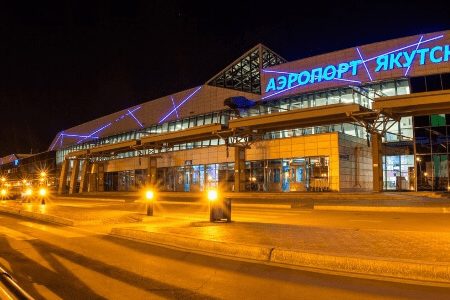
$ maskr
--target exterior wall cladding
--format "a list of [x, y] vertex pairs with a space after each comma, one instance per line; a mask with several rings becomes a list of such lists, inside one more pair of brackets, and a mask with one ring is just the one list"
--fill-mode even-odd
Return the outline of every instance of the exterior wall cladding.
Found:
[[[227, 109], [224, 105], [224, 99], [234, 96], [242, 96], [255, 101], [269, 101], [316, 91], [324, 91], [352, 85], [357, 86], [388, 80], [445, 73], [450, 72], [450, 65], [448, 61], [440, 63], [420, 63], [418, 59], [414, 59], [406, 76], [406, 67], [394, 68], [375, 72], [378, 56], [388, 53], [397, 53], [401, 51], [413, 51], [423, 47], [430, 48], [450, 44], [450, 31], [445, 31], [407, 37], [356, 47], [277, 65], [261, 71], [261, 86], [262, 96], [209, 85], [204, 85], [163, 97], [117, 112], [60, 132], [56, 136], [50, 146], [50, 150], [58, 150], [64, 154], [73, 146], [129, 131], [137, 130], [179, 119]], [[327, 190], [336, 191], [372, 191], [372, 156], [366, 140], [339, 132], [322, 133], [254, 142], [246, 152], [246, 161], [291, 160], [295, 158], [327, 157]], [[158, 168], [183, 167], [188, 160], [190, 165], [200, 165], [234, 163], [234, 147], [227, 150], [225, 145], [207, 147], [167, 152], [158, 154]], [[356, 75], [349, 71], [342, 74], [341, 80], [318, 80], [304, 84], [281, 89], [268, 89], [269, 82], [278, 78], [282, 74], [300, 74], [305, 70], [312, 70], [332, 65], [337, 67], [340, 63], [361, 60], [366, 61], [356, 66]], [[147, 169], [148, 157], [129, 157], [120, 159], [105, 161], [105, 172], [117, 172], [131, 170]]]

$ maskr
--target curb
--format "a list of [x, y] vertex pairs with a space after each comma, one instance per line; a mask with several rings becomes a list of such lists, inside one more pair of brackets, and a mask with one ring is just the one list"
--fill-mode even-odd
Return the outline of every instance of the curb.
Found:
[[398, 206], [394, 207], [390, 207], [360, 206], [333, 205], [314, 205], [314, 210], [331, 211], [347, 211], [370, 212], [390, 212], [413, 213], [450, 213], [450, 207], [422, 207], [418, 206], [416, 207], [402, 207]]
[[343, 273], [359, 276], [370, 276], [380, 278], [384, 280], [402, 281], [407, 280], [416, 282], [418, 281], [422, 284], [450, 284], [450, 264], [443, 264], [409, 260], [394, 260], [365, 257], [348, 257], [336, 255], [302, 252], [302, 251], [265, 246], [241, 244], [201, 239], [180, 235], [154, 232], [125, 228], [112, 228], [110, 235], [122, 238], [169, 247], [173, 247], [185, 250], [191, 250], [211, 255], [227, 256], [231, 258], [246, 259], [272, 264], [283, 267], [296, 267], [310, 270]]
[[275, 248], [272, 252], [270, 261], [276, 263], [301, 267], [329, 270], [329, 271], [350, 273], [362, 275], [369, 275], [387, 278], [417, 281], [425, 282], [450, 284], [450, 264], [443, 264], [409, 260], [399, 260], [381, 259], [366, 257], [351, 257], [303, 252], [295, 250], [283, 249]]
[[9, 208], [0, 206], [0, 212], [1, 212], [14, 215], [18, 215], [24, 217], [38, 220], [50, 223], [69, 226], [74, 226], [75, 222], [72, 220], [57, 216], [38, 213], [36, 212], [32, 212], [14, 208]]
[[151, 232], [139, 230], [123, 228], [112, 228], [110, 235], [128, 239], [136, 240], [145, 242], [156, 243], [162, 245], [204, 252], [224, 255], [233, 257], [263, 261], [269, 261], [270, 254], [273, 249], [274, 248], [254, 245], [247, 245], [232, 243], [208, 240], [187, 237], [181, 235]]
[[119, 202], [123, 203], [127, 201], [128, 200], [122, 199], [116, 199], [102, 198], [84, 197], [54, 197], [54, 199], [59, 200], [67, 200], [86, 201], [92, 201], [111, 202]]

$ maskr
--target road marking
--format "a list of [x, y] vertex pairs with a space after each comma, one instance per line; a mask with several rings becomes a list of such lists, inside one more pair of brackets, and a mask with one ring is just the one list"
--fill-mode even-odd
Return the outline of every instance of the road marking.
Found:
[[58, 203], [55, 205], [59, 206], [68, 207], [84, 207], [88, 208], [93, 207], [100, 207], [109, 206], [112, 204], [108, 203], [71, 203]]
[[35, 229], [41, 230], [51, 234], [57, 235], [62, 237], [71, 238], [86, 237], [86, 235], [84, 234], [76, 233], [72, 231], [56, 228], [55, 227], [42, 224], [40, 224], [29, 222], [19, 222], [19, 224]]
[[14, 300], [9, 294], [9, 292], [4, 289], [0, 286], [0, 296], [3, 295], [9, 299]]
[[36, 238], [27, 234], [2, 226], [0, 226], [0, 233], [17, 240], [34, 240], [38, 238]]
[[360, 220], [356, 219], [354, 220], [348, 220], [351, 222], [366, 222], [379, 223], [383, 221], [378, 220]]

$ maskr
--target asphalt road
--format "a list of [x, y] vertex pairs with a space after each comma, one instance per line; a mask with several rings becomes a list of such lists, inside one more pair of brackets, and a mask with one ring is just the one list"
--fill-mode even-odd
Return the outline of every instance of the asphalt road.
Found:
[[265, 265], [194, 254], [116, 238], [80, 229], [44, 224], [0, 214], [0, 265], [9, 270], [28, 292], [38, 299], [153, 299], [162, 298], [187, 299], [367, 299], [449, 299], [450, 289], [353, 278], [288, 269]]

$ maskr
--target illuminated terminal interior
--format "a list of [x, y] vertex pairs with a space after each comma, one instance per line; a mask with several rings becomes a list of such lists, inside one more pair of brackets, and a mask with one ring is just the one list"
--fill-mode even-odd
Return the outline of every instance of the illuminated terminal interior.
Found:
[[[156, 184], [161, 191], [195, 192], [214, 186], [237, 192], [307, 192], [406, 190], [431, 190], [440, 191], [449, 189], [450, 103], [450, 30], [396, 39], [347, 49], [289, 62], [261, 43], [248, 51], [202, 85], [146, 102], [74, 127], [60, 131], [53, 140], [45, 157], [54, 157], [46, 169], [51, 169], [56, 187], [60, 193], [71, 193], [105, 191], [134, 191], [148, 183]], [[10, 177], [31, 176], [34, 168], [16, 156], [7, 156], [0, 161], [1, 171]]]

